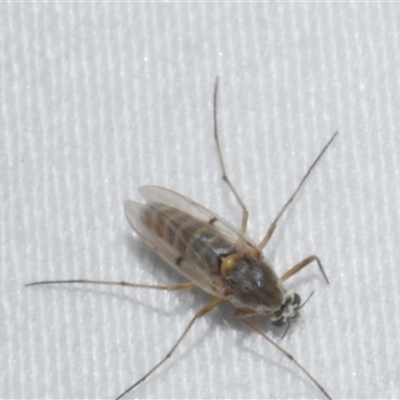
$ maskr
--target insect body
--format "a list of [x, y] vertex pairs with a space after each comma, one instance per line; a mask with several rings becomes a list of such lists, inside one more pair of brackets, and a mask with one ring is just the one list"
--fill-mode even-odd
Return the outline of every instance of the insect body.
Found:
[[146, 379], [172, 355], [196, 321], [224, 301], [230, 301], [236, 308], [235, 316], [254, 331], [262, 336], [300, 368], [328, 399], [332, 398], [310, 373], [289, 353], [262, 331], [259, 327], [249, 320], [247, 316], [262, 314], [268, 316], [275, 325], [288, 324], [298, 316], [298, 310], [303, 306], [297, 293], [288, 293], [282, 283], [311, 263], [316, 261], [327, 283], [327, 278], [318, 257], [314, 255], [308, 257], [291, 268], [279, 278], [261, 252], [272, 236], [283, 213], [293, 200], [312, 170], [336, 135], [336, 132], [320, 153], [303, 178], [294, 193], [284, 205], [259, 244], [255, 243], [246, 236], [248, 212], [241, 198], [227, 176], [219, 141], [217, 126], [217, 80], [214, 93], [214, 134], [224, 180], [242, 208], [242, 220], [240, 229], [234, 227], [209, 210], [180, 194], [164, 188], [153, 186], [141, 187], [140, 192], [148, 203], [142, 204], [129, 200], [125, 201], [125, 213], [130, 224], [144, 242], [165, 261], [186, 278], [187, 282], [166, 286], [160, 286], [132, 283], [121, 281], [71, 280], [43, 281], [31, 283], [26, 286], [65, 283], [84, 283], [114, 285], [165, 290], [178, 290], [199, 287], [214, 298], [195, 314], [168, 353], [154, 367], [117, 397], [118, 400]]
[[169, 264], [189, 280], [211, 295], [231, 301], [235, 306], [256, 314], [270, 315], [272, 322], [279, 325], [296, 316], [300, 303], [300, 298], [297, 294], [288, 296], [280, 280], [255, 244], [243, 234], [218, 216], [182, 195], [161, 187], [148, 186], [140, 188], [140, 192], [149, 203], [141, 204], [129, 200], [125, 202], [125, 210], [128, 220], [133, 228], [146, 243]]

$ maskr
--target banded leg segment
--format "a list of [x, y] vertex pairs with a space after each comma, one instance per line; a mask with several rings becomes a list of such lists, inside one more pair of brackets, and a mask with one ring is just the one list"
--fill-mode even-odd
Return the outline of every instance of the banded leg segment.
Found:
[[309, 168], [304, 176], [291, 196], [279, 212], [277, 216], [269, 228], [266, 234], [259, 244], [259, 248], [262, 250], [268, 243], [272, 236], [277, 226], [278, 222], [287, 208], [293, 201], [297, 195], [299, 191], [307, 179], [314, 168], [336, 136], [339, 132], [335, 132], [331, 138], [322, 150]]
[[328, 399], [333, 400], [330, 396], [322, 386], [293, 356], [277, 343], [273, 340], [267, 335], [256, 325], [246, 318], [244, 317], [249, 313], [245, 310], [240, 310], [240, 309], [236, 311], [235, 316], [252, 330], [260, 335], [270, 343], [277, 349], [293, 362], [300, 368], [303, 372], [318, 388], [325, 396]]
[[166, 355], [163, 359], [162, 359], [149, 371], [140, 379], [128, 388], [115, 399], [118, 400], [128, 393], [136, 387], [146, 379], [164, 363], [175, 351], [187, 334], [192, 326], [194, 325], [195, 321], [203, 316], [220, 304], [224, 300], [221, 298], [215, 298], [203, 308], [195, 314], [195, 315], [191, 320], [181, 335]]
[[242, 231], [243, 235], [246, 231], [247, 224], [249, 213], [243, 201], [232, 183], [229, 178], [227, 174], [220, 144], [218, 132], [217, 109], [218, 84], [218, 76], [216, 79], [213, 101], [214, 132], [214, 133], [218, 154], [219, 159], [223, 175], [222, 174], [222, 178], [226, 183], [238, 202], [242, 209], [241, 233]]
[[308, 257], [291, 268], [281, 276], [281, 280], [284, 281], [286, 280], [297, 273], [304, 268], [314, 261], [316, 261], [318, 265], [320, 270], [326, 281], [329, 285], [329, 281], [327, 276], [319, 259], [316, 255], [313, 255]]
[[33, 286], [51, 284], [76, 284], [74, 283], [83, 284], [90, 284], [111, 285], [131, 287], [148, 289], [152, 289], [172, 291], [183, 290], [192, 288], [197, 287], [195, 283], [191, 282], [187, 282], [169, 285], [164, 286], [162, 285], [155, 285], [139, 284], [123, 281], [106, 281], [92, 280], [79, 279], [75, 280], [66, 280], [42, 281], [30, 283], [24, 286]]

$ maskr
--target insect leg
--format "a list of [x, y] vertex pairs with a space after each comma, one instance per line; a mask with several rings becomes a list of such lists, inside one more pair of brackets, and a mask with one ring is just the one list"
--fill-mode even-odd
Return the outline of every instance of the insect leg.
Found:
[[240, 309], [236, 311], [235, 315], [237, 318], [251, 329], [262, 336], [276, 348], [297, 365], [307, 376], [320, 390], [326, 397], [328, 399], [332, 400], [332, 399], [322, 386], [318, 382], [293, 356], [273, 340], [267, 335], [256, 325], [244, 317], [247, 313], [245, 310], [240, 310]]
[[285, 273], [282, 275], [281, 280], [284, 281], [286, 280], [297, 273], [302, 269], [314, 261], [318, 263], [319, 268], [327, 283], [329, 284], [329, 281], [321, 263], [319, 259], [316, 255], [313, 255], [308, 257], [291, 268]]
[[191, 320], [179, 338], [172, 347], [163, 359], [162, 359], [148, 372], [140, 379], [122, 393], [115, 399], [117, 400], [121, 399], [123, 396], [132, 390], [140, 384], [165, 362], [174, 352], [186, 335], [197, 319], [201, 318], [203, 316], [209, 312], [223, 301], [225, 299], [219, 298], [215, 298], [203, 308], [195, 314], [195, 315]]
[[214, 136], [216, 143], [219, 159], [223, 175], [222, 174], [222, 178], [226, 183], [238, 202], [242, 209], [241, 233], [245, 233], [247, 225], [248, 217], [248, 211], [243, 201], [227, 175], [225, 165], [219, 140], [218, 130], [217, 115], [217, 105], [218, 83], [218, 77], [216, 78], [213, 102], [214, 129]]
[[197, 286], [192, 282], [187, 282], [169, 285], [164, 286], [160, 285], [154, 285], [140, 284], [132, 283], [124, 281], [106, 281], [90, 280], [78, 279], [76, 280], [68, 280], [42, 281], [30, 283], [24, 286], [32, 286], [48, 284], [61, 284], [82, 283], [93, 284], [112, 285], [134, 287], [138, 288], [153, 289], [172, 291], [190, 289]]
[[332, 142], [338, 133], [336, 131], [328, 142], [324, 147], [310, 167], [302, 179], [294, 192], [287, 202], [284, 205], [273, 222], [272, 223], [265, 236], [259, 244], [259, 248], [262, 249], [266, 246], [273, 234], [276, 228], [278, 222], [282, 215], [290, 204], [291, 204], [294, 199], [304, 183], [317, 163], [321, 158], [324, 153]]

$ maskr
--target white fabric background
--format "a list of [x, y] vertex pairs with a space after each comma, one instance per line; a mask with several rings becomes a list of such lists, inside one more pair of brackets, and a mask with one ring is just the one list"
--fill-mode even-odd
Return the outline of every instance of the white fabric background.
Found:
[[[23, 287], [24, 283], [45, 279], [91, 278], [162, 284], [177, 282], [178, 277], [132, 235], [121, 206], [126, 198], [140, 199], [136, 187], [147, 184], [161, 185], [182, 192], [234, 222], [240, 220], [240, 210], [222, 182], [212, 135], [212, 92], [216, 75], [220, 76], [220, 133], [229, 172], [250, 211], [249, 235], [259, 239], [321, 149], [337, 129], [341, 132], [284, 218], [266, 252], [280, 274], [313, 252], [321, 257], [332, 284], [327, 286], [313, 265], [287, 283], [305, 298], [313, 290], [317, 291], [285, 338], [261, 318], [254, 320], [299, 359], [334, 398], [399, 398], [400, 266], [399, 226], [400, 138], [400, 3], [198, 3], [0, 3], [0, 219], [0, 360], [0, 397], [5, 399], [64, 398], [114, 398], [135, 381], [165, 354], [191, 317], [208, 299], [197, 291], [174, 293], [94, 286]], [[227, 304], [198, 322], [171, 360], [127, 398], [323, 398], [322, 394], [289, 360], [233, 318], [233, 308]]]

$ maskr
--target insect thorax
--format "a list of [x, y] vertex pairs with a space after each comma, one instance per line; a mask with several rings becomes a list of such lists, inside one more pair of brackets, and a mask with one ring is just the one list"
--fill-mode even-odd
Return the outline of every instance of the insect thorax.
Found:
[[279, 279], [269, 264], [263, 260], [250, 255], [231, 255], [232, 258], [237, 257], [237, 259], [227, 272], [224, 278], [225, 283], [228, 289], [232, 294], [232, 302], [236, 307], [248, 309], [252, 310], [256, 313], [271, 315], [280, 310], [285, 298], [285, 290]]

